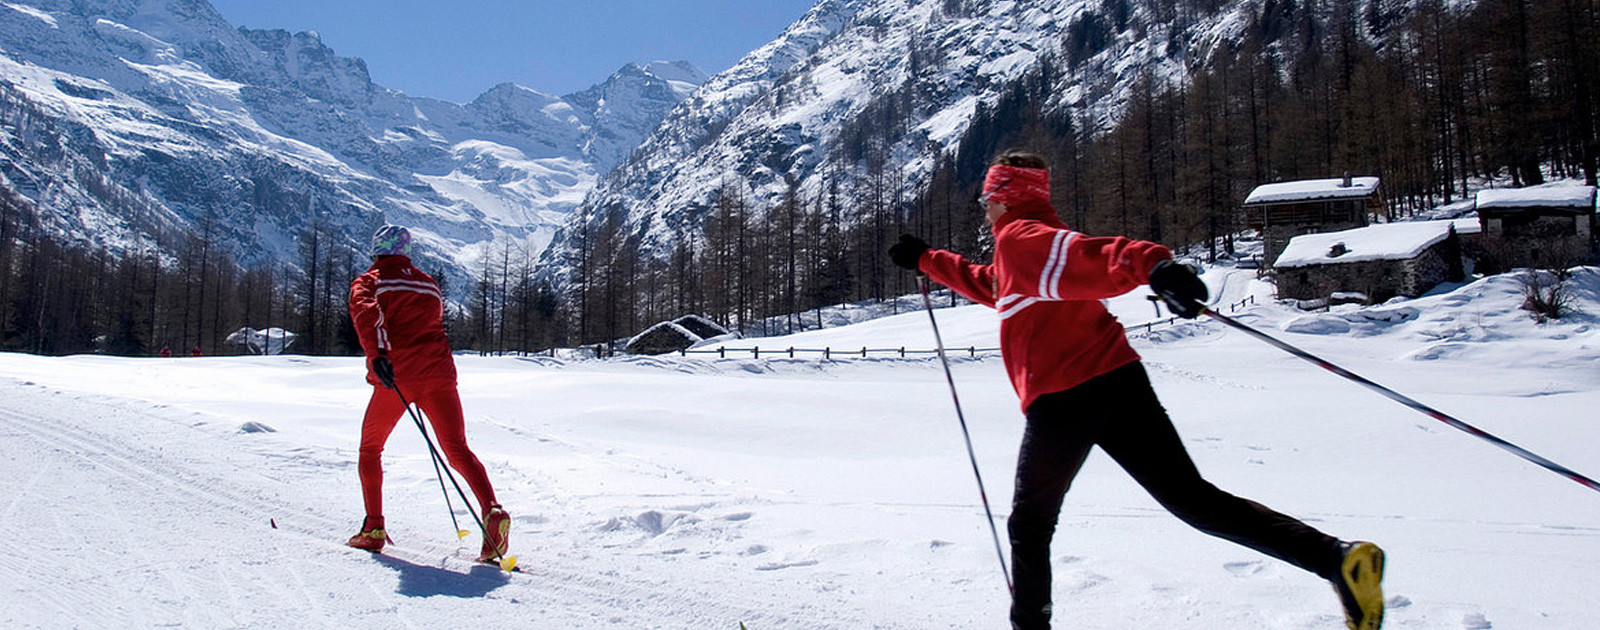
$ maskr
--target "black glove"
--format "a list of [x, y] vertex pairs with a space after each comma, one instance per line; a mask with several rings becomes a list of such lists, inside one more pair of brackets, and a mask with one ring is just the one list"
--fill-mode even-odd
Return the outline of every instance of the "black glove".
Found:
[[891, 246], [888, 251], [891, 258], [896, 265], [914, 271], [918, 271], [920, 257], [930, 248], [929, 244], [917, 237], [909, 234], [904, 234], [899, 237], [899, 242]]
[[1148, 284], [1154, 293], [1164, 301], [1172, 313], [1182, 318], [1191, 319], [1199, 316], [1209, 295], [1208, 288], [1198, 276], [1198, 268], [1193, 265], [1168, 259], [1157, 263], [1150, 273]]
[[373, 371], [386, 388], [396, 389], [394, 377], [394, 369], [390, 360], [385, 356], [380, 355], [373, 360], [372, 365]]

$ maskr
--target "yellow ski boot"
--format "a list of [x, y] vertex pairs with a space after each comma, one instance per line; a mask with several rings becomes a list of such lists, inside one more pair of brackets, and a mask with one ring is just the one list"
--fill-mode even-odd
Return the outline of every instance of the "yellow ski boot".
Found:
[[1345, 611], [1347, 627], [1351, 630], [1379, 630], [1384, 612], [1384, 601], [1381, 584], [1384, 567], [1384, 552], [1376, 545], [1370, 542], [1358, 541], [1345, 544], [1339, 578], [1332, 581]]

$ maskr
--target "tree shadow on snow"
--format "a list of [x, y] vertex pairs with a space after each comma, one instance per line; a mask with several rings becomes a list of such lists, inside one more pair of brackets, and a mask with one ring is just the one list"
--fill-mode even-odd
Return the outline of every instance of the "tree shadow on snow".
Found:
[[374, 555], [375, 559], [381, 564], [396, 571], [399, 575], [398, 594], [409, 597], [447, 596], [465, 598], [481, 597], [509, 582], [509, 577], [496, 568], [488, 566], [474, 566], [465, 574], [438, 567], [420, 565], [388, 555]]

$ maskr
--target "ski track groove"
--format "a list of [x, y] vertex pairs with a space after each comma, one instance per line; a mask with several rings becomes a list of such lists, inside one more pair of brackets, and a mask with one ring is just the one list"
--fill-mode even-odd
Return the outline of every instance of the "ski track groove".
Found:
[[273, 583], [272, 588], [279, 595], [279, 599], [285, 602], [294, 601], [297, 593], [299, 601], [308, 602], [310, 610], [316, 613], [316, 618], [324, 628], [341, 628], [345, 626], [337, 622], [335, 616], [327, 610], [319, 599], [312, 595], [312, 591], [298, 566], [302, 562], [301, 558], [284, 551], [282, 544], [274, 537], [269, 543], [276, 554], [277, 561], [283, 566], [292, 568], [288, 572], [293, 584], [294, 595], [283, 591], [287, 590]]
[[[198, 499], [210, 509], [238, 508], [244, 503], [237, 499], [219, 501], [195, 488], [215, 487], [215, 483], [184, 483], [198, 481], [192, 472], [176, 467], [162, 472], [137, 460], [160, 461], [161, 457], [133, 446], [117, 442], [82, 428], [53, 423], [47, 419], [0, 408], [0, 421], [22, 431], [37, 441], [93, 469], [107, 472], [143, 490], [141, 498], [148, 501], [174, 496]], [[142, 590], [153, 590], [152, 605], [169, 604], [168, 599], [176, 601], [201, 601], [200, 593], [188, 577], [189, 571], [164, 571], [185, 561], [176, 557], [165, 557], [161, 550], [143, 545], [129, 538], [121, 527], [96, 527], [96, 534], [117, 536], [120, 544], [110, 545], [120, 553], [136, 553], [136, 561], [121, 560], [113, 564], [118, 569], [109, 576], [100, 574], [77, 581], [81, 583], [93, 582], [97, 578], [154, 573], [153, 579], [136, 587]], [[184, 625], [212, 619], [194, 608], [183, 608], [179, 623]], [[95, 610], [92, 597], [85, 593], [71, 610]], [[70, 530], [73, 525], [83, 526], [82, 520], [76, 523], [57, 523], [57, 530]], [[80, 589], [59, 589], [76, 594]], [[100, 518], [115, 518], [112, 514]]]
[[[72, 620], [74, 625], [92, 624], [94, 619], [84, 616], [83, 611], [92, 610], [94, 602], [92, 597], [76, 588], [33, 588], [20, 593], [27, 601], [54, 609], [62, 620]], [[39, 570], [51, 564], [26, 553], [0, 553], [0, 567], [19, 578], [6, 580], [13, 584], [38, 584], [37, 576], [48, 572]], [[59, 531], [65, 526], [59, 511], [49, 510], [45, 516], [49, 521], [48, 525], [38, 524], [16, 527], [14, 521], [24, 516], [18, 512], [33, 483], [21, 487], [7, 511], [8, 530], [26, 532], [31, 530], [44, 529]], [[41, 454], [48, 451], [66, 451], [37, 434], [26, 431], [18, 431], [7, 436], [27, 438], [37, 444]], [[52, 473], [65, 475], [58, 465], [52, 463], [34, 467], [35, 474], [28, 479], [32, 482]], [[7, 455], [7, 462], [14, 462], [20, 454], [13, 451]], [[78, 579], [61, 586], [70, 587], [85, 580]], [[0, 417], [8, 411], [0, 409]]]

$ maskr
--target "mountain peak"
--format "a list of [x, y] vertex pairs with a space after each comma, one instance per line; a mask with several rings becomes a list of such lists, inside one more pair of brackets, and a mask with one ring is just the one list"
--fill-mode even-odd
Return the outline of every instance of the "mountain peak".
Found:
[[601, 83], [564, 97], [596, 130], [584, 146], [584, 154], [596, 164], [600, 173], [607, 173], [629, 155], [663, 118], [707, 80], [705, 74], [688, 61], [656, 61], [645, 63], [627, 63]]
[[495, 102], [505, 103], [520, 102], [530, 102], [537, 103], [541, 106], [560, 100], [559, 98], [513, 82], [503, 82], [487, 90], [472, 101], [473, 106]]
[[640, 66], [643, 71], [649, 74], [668, 81], [688, 83], [698, 86], [709, 79], [708, 75], [688, 61], [651, 61]]

